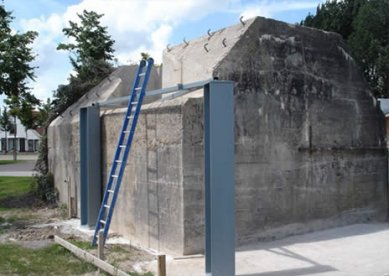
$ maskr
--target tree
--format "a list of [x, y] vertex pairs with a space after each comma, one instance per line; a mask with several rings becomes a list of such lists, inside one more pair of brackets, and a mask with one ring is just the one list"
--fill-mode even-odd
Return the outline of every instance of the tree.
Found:
[[32, 111], [36, 105], [39, 105], [39, 101], [36, 97], [29, 93], [27, 93], [22, 97], [18, 97], [14, 95], [4, 100], [4, 102], [8, 105], [9, 109], [9, 114], [13, 117], [15, 129], [14, 133], [14, 137], [13, 156], [15, 161], [17, 158], [17, 151], [16, 147], [17, 135], [17, 123], [16, 118], [19, 118], [21, 122], [24, 126], [27, 134], [27, 129], [32, 128], [33, 125], [32, 120], [33, 120]]
[[25, 129], [27, 144], [28, 142], [28, 130], [31, 129], [35, 129], [37, 125], [37, 119], [34, 115], [33, 111], [35, 107], [33, 103], [26, 101], [22, 101], [18, 111], [18, 117], [20, 120]]
[[315, 16], [310, 14], [300, 23], [303, 25], [322, 29], [328, 31], [339, 32], [348, 43], [352, 55], [364, 74], [373, 92], [376, 97], [389, 97], [389, 12], [389, 0], [348, 0], [340, 1], [332, 0], [318, 6]]
[[0, 128], [5, 134], [5, 153], [7, 153], [8, 149], [7, 133], [12, 130], [12, 124], [6, 107], [5, 107], [0, 117]]
[[112, 64], [114, 48], [113, 50], [114, 41], [108, 34], [106, 27], [101, 26], [100, 20], [103, 15], [97, 13], [92, 11], [85, 11], [81, 14], [77, 14], [80, 19], [80, 25], [69, 20], [69, 27], [63, 29], [64, 34], [75, 43], [60, 43], [56, 50], [66, 50], [70, 52], [70, 61], [76, 74], [69, 76], [69, 85], [60, 85], [55, 92], [53, 102], [55, 114], [60, 114], [68, 107], [79, 99], [83, 95], [111, 73], [113, 68]]
[[13, 18], [10, 12], [6, 11], [3, 5], [0, 5], [0, 86], [0, 94], [4, 94], [8, 96], [13, 96], [24, 97], [29, 89], [27, 85], [28, 80], [34, 80], [35, 77], [34, 72], [35, 67], [30, 64], [34, 59], [35, 57], [32, 53], [31, 45], [38, 34], [36, 32], [30, 31], [23, 33], [12, 33], [9, 25]]
[[14, 123], [15, 127], [14, 136], [14, 160], [16, 160], [16, 118], [20, 113], [20, 108], [24, 105], [29, 104], [33, 106], [39, 104], [39, 102], [30, 92], [28, 85], [29, 80], [34, 81], [35, 77], [35, 67], [31, 66], [31, 62], [36, 58], [32, 51], [31, 45], [37, 36], [36, 32], [30, 31], [23, 33], [14, 33], [11, 31], [10, 24], [13, 19], [11, 12], [6, 11], [4, 6], [0, 4], [0, 90], [0, 94], [4, 93], [7, 97], [6, 102], [10, 108], [10, 115], [14, 116]]
[[361, 7], [357, 15], [353, 21], [353, 26], [355, 30], [351, 35], [349, 39], [349, 44], [352, 50], [353, 55], [360, 65], [366, 78], [371, 85], [375, 94], [379, 97], [389, 97], [389, 0], [371, 0]]
[[44, 127], [47, 123], [49, 120], [53, 108], [52, 103], [50, 98], [47, 98], [46, 103], [41, 104], [39, 108], [38, 106], [38, 113], [36, 122], [38, 127]]
[[57, 48], [59, 50], [66, 50], [71, 52], [70, 61], [79, 78], [85, 80], [99, 76], [106, 73], [111, 66], [112, 65], [108, 62], [113, 60], [113, 48], [114, 42], [108, 34], [107, 31], [107, 27], [101, 26], [100, 19], [103, 15], [92, 11], [88, 11], [84, 10], [82, 14], [77, 14], [81, 21], [80, 25], [69, 20], [70, 27], [63, 29], [64, 34], [69, 38], [74, 39], [75, 43], [60, 43]]

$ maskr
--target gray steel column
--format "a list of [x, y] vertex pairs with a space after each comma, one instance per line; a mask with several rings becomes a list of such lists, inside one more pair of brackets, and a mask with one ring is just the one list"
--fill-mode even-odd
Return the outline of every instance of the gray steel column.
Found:
[[101, 147], [100, 116], [100, 112], [99, 107], [95, 106], [80, 108], [80, 181], [81, 185], [80, 189], [81, 213], [81, 225], [87, 225], [91, 227], [95, 225], [100, 207], [101, 199]]
[[234, 184], [234, 116], [233, 82], [229, 81], [212, 81], [204, 87], [204, 139], [205, 161], [205, 173], [204, 177], [205, 185], [205, 213], [206, 235], [205, 247], [206, 263], [206, 274], [214, 276], [231, 276], [235, 275], [235, 207]]

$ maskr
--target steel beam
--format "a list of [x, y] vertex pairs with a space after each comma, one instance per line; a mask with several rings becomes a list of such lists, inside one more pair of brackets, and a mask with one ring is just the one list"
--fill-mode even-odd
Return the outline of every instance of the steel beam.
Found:
[[101, 143], [100, 139], [101, 135], [100, 130], [100, 111], [98, 106], [88, 106], [80, 109], [80, 181], [81, 221], [81, 225], [87, 225], [91, 227], [95, 225], [100, 206], [101, 198]]
[[[205, 191], [205, 227], [206, 233], [205, 246], [206, 274], [214, 276], [230, 276], [235, 275], [235, 206], [234, 153], [234, 111], [233, 82], [227, 81], [207, 80], [188, 84], [180, 84], [176, 86], [147, 92], [146, 96], [152, 96], [176, 92], [168, 97], [170, 99], [198, 89], [204, 88], [204, 133], [205, 169], [204, 173]], [[100, 175], [95, 172], [100, 172], [100, 128], [99, 107], [116, 105], [128, 100], [128, 96], [97, 103], [90, 107], [81, 108], [80, 126], [81, 142], [81, 224], [88, 224], [92, 220], [94, 225], [99, 208], [100, 198], [92, 203], [91, 197], [97, 198], [96, 191], [101, 191]], [[93, 215], [90, 211], [96, 211]], [[93, 186], [98, 183], [99, 187]]]
[[235, 275], [235, 228], [234, 155], [234, 113], [233, 82], [227, 81], [212, 81], [204, 87], [204, 135], [205, 165], [205, 214], [206, 236], [205, 244], [206, 274], [214, 276], [231, 276]]
[[[167, 100], [189, 93], [198, 89], [202, 89], [205, 85], [212, 81], [212, 79], [209, 79], [201, 81], [185, 84], [178, 84], [174, 86], [166, 88], [159, 89], [146, 92], [145, 97], [161, 95], [171, 93], [173, 94], [166, 98]], [[127, 104], [130, 96], [126, 96], [124, 97], [120, 97], [104, 101], [97, 102], [92, 105], [101, 107], [110, 108], [114, 106], [120, 106], [125, 103]]]

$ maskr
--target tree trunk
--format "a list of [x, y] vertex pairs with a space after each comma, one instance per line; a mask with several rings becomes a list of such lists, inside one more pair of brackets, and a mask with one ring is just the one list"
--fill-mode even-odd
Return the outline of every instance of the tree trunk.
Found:
[[14, 116], [14, 127], [15, 125], [14, 134], [14, 140], [13, 155], [13, 160], [16, 161], [17, 159], [16, 143], [17, 137], [17, 129], [16, 120], [16, 116]]
[[4, 151], [6, 155], [8, 152], [8, 142], [7, 135], [7, 131], [5, 131], [5, 150]]
[[[25, 128], [26, 135], [25, 146], [25, 152], [29, 152], [28, 137], [28, 130], [29, 129]], [[27, 147], [26, 145], [27, 142]]]

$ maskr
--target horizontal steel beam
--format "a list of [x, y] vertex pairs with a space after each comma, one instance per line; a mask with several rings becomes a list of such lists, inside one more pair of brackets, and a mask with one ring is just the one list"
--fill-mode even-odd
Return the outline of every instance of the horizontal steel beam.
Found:
[[[150, 91], [147, 91], [145, 96], [148, 97], [172, 93], [172, 94], [163, 99], [169, 100], [193, 91], [198, 89], [202, 89], [206, 85], [212, 81], [212, 79], [209, 79], [201, 81], [185, 84], [178, 84], [174, 86]], [[108, 108], [116, 106], [121, 106], [121, 104], [128, 102], [130, 96], [121, 97], [115, 98], [109, 100], [96, 102], [91, 105]]]

